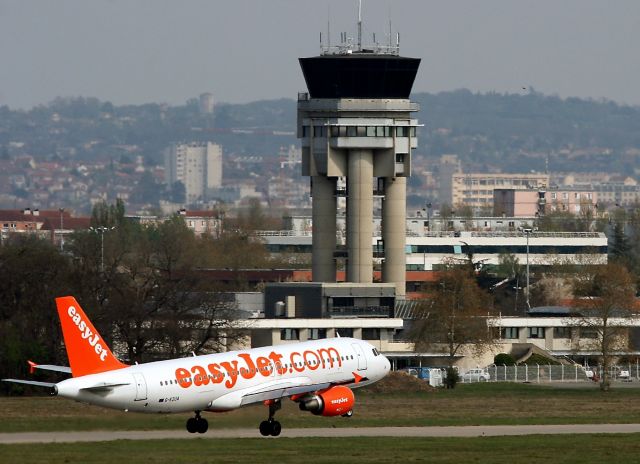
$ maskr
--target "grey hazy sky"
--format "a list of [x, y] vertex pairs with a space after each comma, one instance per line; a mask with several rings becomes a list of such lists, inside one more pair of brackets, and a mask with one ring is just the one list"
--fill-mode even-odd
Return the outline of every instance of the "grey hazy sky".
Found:
[[[208, 90], [220, 101], [237, 102], [293, 96], [305, 87], [296, 57], [318, 54], [319, 31], [326, 31], [328, 15], [335, 43], [340, 30], [355, 34], [357, 0], [36, 0], [0, 0], [0, 104], [24, 108], [51, 101], [55, 96], [93, 96], [116, 103], [166, 102], [177, 105]], [[401, 54], [423, 59], [413, 91], [435, 92], [465, 87], [475, 91], [520, 92], [525, 85], [547, 94], [611, 99], [620, 102], [640, 105], [640, 0], [535, 0], [365, 0], [363, 17], [366, 37], [375, 31], [379, 41], [392, 19], [394, 29], [401, 32]]]

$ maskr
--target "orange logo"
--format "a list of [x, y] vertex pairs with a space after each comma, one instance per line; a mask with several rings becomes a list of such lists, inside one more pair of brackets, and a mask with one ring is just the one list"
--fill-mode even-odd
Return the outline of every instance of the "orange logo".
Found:
[[88, 325], [82, 318], [81, 314], [79, 314], [74, 306], [69, 306], [68, 311], [68, 315], [81, 333], [81, 337], [86, 340], [94, 349], [95, 353], [100, 356], [100, 360], [104, 362], [108, 353], [98, 341], [100, 340], [100, 336], [92, 331]]
[[340, 354], [334, 347], [317, 349], [316, 351], [307, 350], [302, 353], [298, 352], [292, 352], [289, 357], [288, 363], [284, 363], [282, 355], [273, 351], [266, 357], [260, 356], [254, 360], [249, 353], [240, 353], [235, 360], [212, 363], [205, 366], [195, 365], [190, 368], [176, 368], [175, 377], [181, 387], [186, 388], [211, 384], [219, 384], [224, 382], [224, 386], [229, 389], [234, 387], [240, 378], [251, 379], [259, 374], [265, 377], [271, 376], [276, 371], [280, 376], [286, 373], [301, 372], [308, 370], [332, 368], [336, 365], [342, 367], [342, 359]]

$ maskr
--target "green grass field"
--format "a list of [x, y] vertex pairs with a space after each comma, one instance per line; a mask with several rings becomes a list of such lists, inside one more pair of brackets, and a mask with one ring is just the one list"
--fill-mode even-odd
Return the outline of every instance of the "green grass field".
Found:
[[321, 439], [317, 438], [241, 439], [213, 440], [204, 438], [195, 440], [131, 441], [90, 443], [27, 445], [0, 445], [0, 458], [3, 463], [120, 463], [124, 462], [145, 463], [250, 463], [254, 464], [274, 462], [281, 464], [306, 462], [319, 463], [409, 463], [419, 462], [440, 463], [554, 463], [606, 463], [637, 462], [640, 451], [640, 436], [635, 434], [623, 435], [581, 435], [463, 438], [345, 438]]
[[[636, 462], [640, 461], [640, 434], [549, 435], [469, 438], [287, 438], [215, 439], [215, 428], [255, 427], [266, 416], [266, 409], [260, 405], [222, 414], [207, 414], [211, 430], [205, 437], [188, 440], [155, 440], [54, 444], [0, 445], [0, 463], [119, 463], [123, 462], [162, 463], [297, 463], [303, 460], [315, 463], [411, 463], [418, 462], [441, 463], [485, 463], [542, 462], [546, 464], [597, 462], [601, 463]], [[354, 418], [326, 418], [300, 412], [292, 402], [286, 401], [278, 416], [284, 428], [303, 427], [323, 427], [527, 424], [596, 423], [640, 423], [640, 388], [623, 388], [603, 393], [596, 388], [575, 388], [499, 383], [459, 385], [457, 389], [417, 392], [388, 390], [384, 393], [362, 390], [356, 392], [357, 401]], [[82, 430], [182, 429], [188, 415], [146, 415], [107, 410], [52, 397], [6, 398], [0, 398], [0, 432]]]
[[[355, 415], [351, 419], [318, 417], [299, 411], [296, 404], [286, 400], [277, 417], [285, 428], [302, 427], [415, 426], [597, 423], [640, 423], [640, 388], [615, 389], [607, 393], [600, 392], [595, 385], [591, 388], [557, 388], [546, 386], [500, 383], [459, 385], [455, 390], [439, 390], [424, 392], [378, 393], [361, 390], [356, 391]], [[182, 429], [189, 414], [164, 415], [151, 415], [121, 412], [81, 404], [55, 397], [0, 398], [0, 432], [80, 430], [127, 430]], [[266, 417], [267, 409], [259, 404], [223, 414], [206, 414], [211, 428], [230, 428], [253, 427]]]

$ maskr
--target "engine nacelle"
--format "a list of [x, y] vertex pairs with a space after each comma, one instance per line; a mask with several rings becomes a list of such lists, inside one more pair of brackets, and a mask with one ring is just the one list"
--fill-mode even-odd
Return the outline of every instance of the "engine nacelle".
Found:
[[314, 415], [331, 416], [337, 416], [349, 413], [352, 409], [355, 403], [355, 396], [350, 388], [343, 386], [335, 386], [317, 394], [304, 397], [299, 400], [299, 404], [300, 410], [312, 412]]

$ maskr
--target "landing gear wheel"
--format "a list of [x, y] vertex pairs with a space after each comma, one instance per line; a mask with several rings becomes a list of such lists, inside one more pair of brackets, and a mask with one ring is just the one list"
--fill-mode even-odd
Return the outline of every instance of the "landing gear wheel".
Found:
[[271, 433], [271, 425], [269, 421], [262, 421], [259, 426], [259, 430], [262, 436], [269, 436]]
[[266, 421], [262, 421], [259, 426], [259, 430], [262, 436], [279, 436], [281, 432], [282, 428], [280, 423], [274, 419], [276, 411], [280, 409], [282, 405], [279, 399], [271, 400], [265, 403], [269, 408], [269, 416]]
[[262, 436], [279, 436], [282, 429], [281, 425], [278, 421], [272, 420], [268, 420], [260, 422], [259, 430]]
[[198, 430], [198, 422], [196, 418], [189, 418], [186, 423], [186, 428], [189, 433], [196, 433]]
[[353, 410], [349, 410], [348, 412], [342, 415], [342, 417], [344, 417], [349, 418], [353, 416]]
[[203, 434], [207, 432], [208, 428], [208, 422], [205, 418], [200, 418], [200, 419], [196, 421], [197, 429], [198, 434]]
[[278, 421], [274, 421], [272, 422], [271, 423], [271, 435], [275, 437], [275, 436], [279, 436], [281, 432], [281, 425]]

